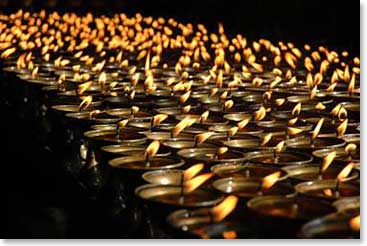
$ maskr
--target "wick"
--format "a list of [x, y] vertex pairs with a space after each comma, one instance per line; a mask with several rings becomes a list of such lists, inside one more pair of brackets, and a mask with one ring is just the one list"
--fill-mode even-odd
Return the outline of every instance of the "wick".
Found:
[[264, 192], [263, 187], [261, 183], [259, 183], [259, 185], [256, 191], [257, 194], [259, 195], [263, 195]]
[[227, 141], [230, 141], [231, 138], [229, 132], [227, 130]]
[[145, 162], [146, 166], [146, 167], [150, 167], [150, 163], [151, 165], [150, 160], [150, 159], [148, 154], [146, 154]]
[[184, 203], [184, 173], [182, 170], [181, 174], [180, 183], [181, 188], [180, 190], [180, 194], [179, 203], [182, 204]]
[[195, 147], [197, 147], [198, 143], [197, 137], [195, 137], [194, 146]]
[[121, 130], [118, 124], [116, 127], [116, 138], [119, 139], [120, 139], [120, 130]]
[[340, 196], [339, 190], [340, 186], [340, 181], [338, 178], [336, 181], [336, 185], [334, 191], [335, 189], [335, 196], [338, 197]]
[[249, 162], [246, 162], [245, 167], [245, 176], [246, 178], [250, 177]]

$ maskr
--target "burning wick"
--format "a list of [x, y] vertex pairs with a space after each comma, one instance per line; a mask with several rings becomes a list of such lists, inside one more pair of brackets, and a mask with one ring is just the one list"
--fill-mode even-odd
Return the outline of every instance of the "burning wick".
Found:
[[285, 141], [282, 141], [278, 143], [273, 149], [273, 154], [274, 162], [277, 163], [278, 161], [278, 154], [281, 153], [284, 147], [285, 143]]
[[195, 140], [194, 147], [196, 147], [207, 140], [209, 138], [215, 133], [213, 132], [206, 132], [198, 134], [195, 136]]
[[244, 129], [248, 123], [249, 123], [250, 119], [245, 119], [237, 123], [237, 125], [240, 130]]
[[266, 134], [262, 141], [260, 145], [262, 147], [266, 145], [271, 139], [272, 137], [272, 133], [268, 133], [267, 136]]
[[317, 137], [319, 133], [324, 122], [324, 118], [321, 118], [318, 122], [313, 131], [312, 130], [311, 141], [311, 146], [314, 147], [314, 141]]
[[339, 196], [339, 187], [341, 182], [345, 181], [345, 180], [353, 169], [354, 165], [355, 164], [351, 162], [347, 165], [346, 165], [338, 175], [336, 179], [335, 194], [338, 198]]
[[158, 114], [154, 116], [151, 121], [151, 128], [152, 128], [159, 125], [162, 122], [169, 117], [167, 116], [169, 115], [163, 114]]
[[232, 126], [229, 130], [228, 128], [227, 135], [227, 140], [229, 141], [231, 138], [232, 137], [238, 132], [239, 128], [235, 126], [233, 128]]
[[185, 181], [182, 187], [180, 197], [180, 201], [179, 199], [180, 204], [183, 204], [185, 195], [190, 193], [197, 189], [198, 188], [204, 183], [211, 178], [214, 174], [212, 173], [207, 173], [200, 175], [187, 181]]
[[340, 136], [344, 135], [347, 129], [348, 123], [348, 119], [346, 119], [337, 127], [336, 131], [337, 129], [337, 135]]
[[171, 138], [177, 137], [186, 127], [190, 126], [195, 123], [196, 120], [194, 119], [185, 118], [182, 120], [172, 129], [171, 134]]
[[130, 114], [131, 118], [134, 118], [134, 115], [138, 113], [140, 109], [138, 109], [140, 108], [136, 106], [132, 106], [131, 109], [130, 113], [131, 112]]
[[259, 186], [258, 192], [260, 196], [261, 195], [265, 192], [263, 191], [270, 189], [278, 180], [281, 174], [281, 172], [279, 171], [277, 171], [264, 177], [261, 182]]
[[201, 124], [206, 121], [209, 115], [209, 111], [205, 111], [203, 114], [202, 113], [199, 119], [199, 120]]
[[183, 197], [184, 193], [184, 182], [190, 180], [196, 176], [204, 167], [204, 165], [203, 163], [200, 163], [196, 164], [183, 171], [181, 174], [181, 180], [180, 184], [181, 186], [180, 197]]
[[225, 219], [236, 207], [238, 202], [238, 197], [234, 196], [235, 195], [231, 195], [227, 197], [226, 197], [221, 203], [214, 207], [209, 210], [210, 222], [211, 223], [216, 222], [216, 223], [221, 221]]
[[300, 102], [296, 104], [292, 111], [292, 115], [296, 117], [298, 117], [301, 111], [302, 106], [302, 102], [301, 104]]
[[319, 179], [322, 179], [322, 173], [326, 171], [326, 170], [331, 164], [335, 158], [336, 156], [336, 151], [333, 151], [323, 158], [323, 162], [321, 166], [320, 165], [319, 174]]
[[351, 230], [356, 231], [360, 231], [360, 215], [359, 215], [355, 217], [354, 216], [351, 220], [350, 218], [349, 225], [351, 229]]
[[214, 158], [217, 159], [221, 159], [221, 158], [223, 155], [224, 154], [228, 151], [228, 148], [226, 147], [219, 147], [217, 151]]
[[145, 152], [145, 156], [146, 166], [148, 167], [150, 166], [150, 162], [152, 158], [156, 155], [158, 151], [160, 146], [160, 142], [158, 140], [154, 140], [156, 141], [151, 142], [147, 148], [146, 148]]
[[121, 120], [121, 121], [117, 123], [116, 130], [116, 138], [119, 139], [120, 137], [120, 135], [121, 129], [127, 126], [129, 120], [127, 119], [123, 120]]
[[356, 144], [350, 143], [345, 147], [345, 151], [348, 155], [348, 159], [351, 160], [352, 160], [352, 154], [356, 149], [357, 148]]

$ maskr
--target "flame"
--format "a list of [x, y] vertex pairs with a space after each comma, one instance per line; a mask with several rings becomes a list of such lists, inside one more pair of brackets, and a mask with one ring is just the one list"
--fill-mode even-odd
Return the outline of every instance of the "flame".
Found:
[[350, 153], [356, 150], [357, 146], [356, 144], [350, 143], [345, 147], [345, 152], [348, 153]]
[[236, 207], [238, 202], [238, 198], [236, 196], [232, 195], [226, 197], [221, 203], [211, 209], [211, 215], [213, 216], [213, 220], [216, 222], [220, 222], [221, 221], [229, 215]]
[[237, 132], [239, 129], [238, 127], [234, 126], [235, 127], [231, 127], [228, 131], [229, 136], [233, 137]]
[[348, 91], [351, 95], [354, 91], [355, 85], [355, 75], [353, 72], [352, 77], [349, 83], [348, 87]]
[[188, 113], [191, 109], [191, 105], [188, 105], [184, 107], [183, 106], [182, 111], [184, 113]]
[[103, 72], [99, 75], [98, 82], [99, 84], [103, 84], [106, 83], [107, 77], [105, 72]]
[[117, 123], [119, 129], [120, 127], [120, 129], [126, 127], [129, 121], [128, 119], [124, 119], [126, 120], [122, 120]]
[[177, 137], [185, 128], [195, 123], [196, 120], [194, 119], [185, 118], [179, 122], [172, 130], [172, 133], [173, 137]]
[[296, 62], [297, 60], [295, 56], [289, 52], [288, 51], [285, 55], [285, 57], [284, 57], [286, 61], [292, 69], [295, 69], [296, 67]]
[[336, 156], [336, 151], [333, 151], [331, 152], [326, 156], [323, 158], [322, 168], [321, 171], [323, 172], [328, 168], [335, 158]]
[[182, 104], [186, 102], [189, 98], [191, 94], [191, 91], [187, 91], [187, 92], [180, 96], [180, 101]]
[[354, 166], [354, 163], [350, 162], [347, 166], [345, 166], [339, 174], [338, 173], [337, 180], [339, 180], [341, 182], [346, 178], [347, 178], [350, 173], [352, 170]]
[[268, 189], [272, 187], [278, 180], [281, 174], [280, 170], [266, 176], [262, 179], [262, 182], [261, 187], [265, 189]]
[[350, 228], [354, 231], [360, 231], [360, 215], [359, 215], [355, 217], [354, 216], [351, 220], [350, 218], [349, 224]]
[[252, 82], [253, 85], [259, 87], [262, 85], [263, 81], [263, 79], [259, 77], [255, 77]]
[[213, 176], [213, 173], [207, 173], [200, 175], [190, 180], [185, 182], [184, 187], [184, 191], [186, 194], [189, 193], [193, 192], [195, 190], [201, 185], [208, 180]]
[[91, 96], [83, 96], [79, 98], [83, 99], [82, 100], [82, 101], [79, 106], [78, 108], [79, 112], [82, 108], [87, 109], [90, 105], [92, 102], [93, 97]]
[[226, 147], [221, 147], [219, 148], [218, 148], [217, 152], [217, 156], [221, 156], [222, 155], [228, 151], [228, 148]]
[[237, 238], [237, 234], [235, 230], [231, 230], [229, 231], [224, 231], [222, 234], [223, 238], [226, 239], [235, 239]]
[[158, 125], [166, 119], [168, 118], [168, 115], [164, 114], [158, 114], [154, 116], [153, 119], [153, 126], [157, 126]]
[[16, 48], [14, 47], [6, 49], [3, 53], [2, 51], [1, 58], [7, 59], [5, 58], [7, 58], [11, 55], [16, 51]]
[[36, 78], [38, 74], [39, 67], [35, 67], [32, 71], [31, 76], [33, 77], [31, 78]]
[[148, 73], [149, 70], [150, 72], [150, 61], [151, 63], [150, 58], [150, 49], [147, 55], [144, 69], [146, 74]]
[[344, 135], [347, 129], [348, 123], [348, 119], [345, 119], [337, 128], [338, 137], [339, 136]]
[[248, 118], [245, 119], [237, 123], [238, 128], [241, 129], [245, 128], [248, 123], [249, 123], [250, 119]]
[[92, 82], [93, 81], [88, 81], [90, 82], [86, 82], [84, 83], [79, 85], [78, 88], [78, 95], [81, 95], [82, 94], [91, 86]]
[[308, 73], [306, 77], [306, 84], [309, 88], [313, 87], [314, 84], [312, 74], [310, 73]]
[[234, 105], [234, 101], [232, 100], [227, 100], [229, 101], [225, 101], [224, 105], [224, 109], [227, 109], [225, 110], [232, 108]]
[[278, 75], [273, 82], [271, 82], [269, 86], [271, 87], [269, 88], [274, 88], [277, 84], [281, 82], [282, 80]]
[[226, 99], [228, 95], [228, 91], [226, 90], [220, 95], [220, 99], [225, 100]]
[[282, 151], [285, 144], [285, 141], [282, 141], [278, 143], [275, 147], [275, 151], [276, 153], [280, 153]]
[[196, 164], [190, 167], [183, 171], [183, 174], [184, 180], [190, 180], [194, 177], [204, 168], [204, 164], [203, 163], [199, 163], [197, 164]]
[[303, 130], [298, 128], [292, 127], [288, 127], [287, 130], [288, 134], [292, 136], [292, 135], [296, 135], [302, 132], [303, 132]]
[[287, 99], [281, 98], [277, 99], [276, 98], [275, 102], [277, 106], [280, 106], [284, 104], [286, 100]]
[[131, 114], [134, 115], [138, 113], [140, 109], [138, 109], [140, 108], [136, 106], [132, 106], [131, 109]]
[[203, 143], [204, 142], [214, 134], [214, 132], [206, 132], [198, 134], [194, 137], [196, 138], [196, 142], [199, 144]]
[[293, 118], [288, 121], [288, 125], [291, 126], [295, 124], [296, 124], [297, 120], [298, 122], [298, 117], [294, 117], [296, 118]]
[[298, 104], [293, 108], [292, 113], [293, 116], [298, 116], [300, 114], [302, 107], [302, 103], [298, 102], [300, 103], [296, 103]]
[[317, 86], [318, 85], [314, 86], [310, 93], [310, 98], [311, 100], [314, 99], [314, 98], [317, 94]]
[[272, 133], [268, 133], [267, 136], [266, 134], [262, 141], [260, 145], [260, 146], [264, 146], [270, 141], [272, 137]]
[[348, 64], [345, 68], [344, 73], [344, 79], [345, 81], [349, 81], [350, 80], [350, 76], [349, 67]]
[[207, 119], [209, 115], [209, 111], [205, 111], [202, 115], [201, 113], [200, 120], [200, 122], [205, 122]]
[[260, 110], [255, 111], [254, 114], [254, 118], [256, 121], [260, 121], [265, 118], [266, 114], [266, 110], [264, 106], [262, 106], [258, 109]]
[[330, 189], [324, 189], [323, 192], [325, 195], [330, 197], [333, 196], [333, 191]]
[[155, 156], [156, 155], [158, 151], [160, 146], [160, 142], [158, 140], [154, 140], [156, 141], [151, 142], [147, 148], [146, 147], [145, 154], [151, 158]]
[[271, 99], [272, 93], [273, 92], [268, 91], [263, 94], [263, 99], [267, 101]]
[[338, 115], [340, 110], [342, 106], [341, 104], [337, 104], [332, 110], [331, 113], [335, 116], [337, 116]]
[[315, 109], [319, 110], [323, 110], [327, 107], [320, 102], [315, 105]]
[[216, 88], [212, 88], [210, 91], [210, 97], [214, 96], [218, 91], [220, 89]]
[[315, 128], [312, 133], [312, 137], [313, 139], [317, 138], [318, 135], [324, 122], [324, 118], [321, 118], [318, 122]]

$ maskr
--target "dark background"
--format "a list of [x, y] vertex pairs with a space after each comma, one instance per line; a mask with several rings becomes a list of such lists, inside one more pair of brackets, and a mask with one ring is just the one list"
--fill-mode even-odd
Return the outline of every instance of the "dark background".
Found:
[[331, 48], [340, 49], [347, 49], [355, 55], [359, 55], [360, 7], [357, 1], [305, 0], [281, 0], [277, 1], [267, 0], [186, 0], [182, 1], [178, 0], [0, 0], [0, 9], [7, 11], [13, 11], [21, 7], [32, 10], [37, 10], [44, 8], [51, 10], [85, 12], [89, 11], [101, 14], [112, 14], [118, 12], [124, 12], [131, 15], [137, 12], [147, 15], [167, 17], [174, 17], [180, 21], [206, 24], [211, 30], [215, 30], [217, 22], [222, 22], [228, 34], [241, 33], [250, 39], [263, 37], [275, 41], [281, 40], [294, 42], [301, 45], [305, 43], [325, 45]]

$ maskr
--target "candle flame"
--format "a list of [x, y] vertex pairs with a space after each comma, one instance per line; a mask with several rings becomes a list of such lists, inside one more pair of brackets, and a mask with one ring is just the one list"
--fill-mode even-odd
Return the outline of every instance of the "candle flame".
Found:
[[300, 114], [302, 106], [302, 103], [298, 102], [300, 103], [297, 103], [295, 107], [293, 108], [292, 113], [293, 116], [298, 116]]
[[360, 231], [360, 215], [359, 215], [355, 217], [354, 216], [351, 220], [350, 218], [349, 224], [350, 228], [354, 231]]
[[322, 168], [321, 171], [324, 172], [331, 164], [335, 158], [336, 156], [336, 151], [333, 151], [331, 152], [323, 158]]
[[6, 49], [3, 53], [2, 51], [1, 58], [7, 59], [5, 58], [7, 58], [11, 55], [16, 51], [16, 48], [14, 47]]
[[266, 114], [266, 110], [264, 106], [261, 106], [258, 110], [254, 112], [254, 118], [256, 121], [260, 121], [265, 118]]
[[344, 135], [347, 129], [348, 123], [348, 119], [345, 119], [337, 128], [338, 137], [339, 136]]
[[235, 126], [233, 127], [231, 127], [228, 131], [229, 136], [232, 137], [238, 132], [239, 128]]
[[343, 119], [347, 118], [348, 112], [347, 114], [347, 110], [343, 107], [342, 106], [338, 112], [338, 117], [339, 119]]
[[354, 166], [354, 163], [350, 162], [349, 164], [345, 166], [339, 174], [338, 173], [337, 180], [340, 180], [338, 181], [343, 182], [344, 179], [348, 177], [348, 176], [352, 170]]
[[353, 73], [348, 86], [348, 91], [351, 95], [354, 91], [355, 85], [355, 74]]
[[209, 111], [206, 111], [202, 114], [201, 114], [200, 118], [200, 122], [205, 122], [209, 116]]
[[210, 97], [214, 96], [218, 91], [218, 88], [212, 88], [210, 91]]
[[338, 115], [340, 110], [342, 106], [340, 103], [338, 104], [332, 109], [331, 113], [335, 116], [337, 116]]
[[221, 147], [219, 148], [218, 148], [217, 152], [217, 156], [220, 156], [224, 154], [228, 151], [228, 148], [226, 147]]
[[272, 93], [268, 91], [263, 94], [263, 99], [267, 101], [271, 99]]
[[191, 94], [191, 91], [187, 91], [187, 92], [180, 96], [180, 101], [182, 104], [186, 102], [189, 98]]
[[105, 72], [103, 72], [99, 75], [98, 79], [98, 83], [100, 84], [102, 84], [106, 83], [107, 77]]
[[283, 149], [285, 144], [285, 141], [282, 141], [278, 143], [275, 147], [275, 152], [278, 153], [282, 152]]
[[245, 119], [237, 123], [238, 128], [241, 129], [245, 128], [248, 123], [249, 123], [250, 119], [248, 118]]
[[79, 111], [84, 108], [85, 109], [87, 109], [90, 105], [92, 102], [93, 97], [91, 96], [84, 96], [80, 97], [82, 99], [82, 101], [79, 106], [78, 109]]
[[238, 198], [236, 196], [232, 195], [231, 195], [227, 197], [221, 202], [221, 203], [211, 209], [211, 213], [215, 222], [219, 222], [226, 218], [236, 207], [238, 202]]
[[194, 177], [204, 168], [204, 164], [203, 163], [199, 163], [197, 164], [196, 164], [190, 167], [183, 171], [183, 174], [184, 180], [190, 180]]
[[295, 125], [298, 120], [298, 117], [294, 117], [296, 118], [293, 118], [288, 121], [288, 125], [291, 126]]
[[311, 100], [314, 99], [314, 98], [317, 94], [317, 85], [315, 85], [311, 91], [310, 94], [310, 98]]
[[260, 145], [260, 146], [264, 146], [270, 141], [272, 137], [272, 133], [267, 133], [269, 134], [265, 135]]
[[185, 182], [184, 187], [184, 192], [187, 194], [192, 192], [198, 188], [204, 183], [208, 180], [213, 176], [213, 173], [205, 173]]
[[155, 156], [156, 155], [158, 151], [160, 146], [160, 142], [158, 140], [154, 140], [156, 141], [151, 142], [148, 146], [145, 151], [145, 154], [151, 158]]
[[262, 179], [262, 185], [261, 183], [262, 188], [267, 189], [271, 188], [278, 180], [281, 174], [280, 170], [266, 176]]
[[321, 110], [323, 110], [327, 107], [320, 102], [315, 105], [315, 109], [323, 111]]
[[293, 127], [288, 127], [287, 130], [289, 135], [294, 136], [292, 135], [296, 135], [304, 131], [302, 130], [304, 129], [301, 129]]
[[227, 110], [233, 107], [234, 105], [234, 104], [233, 100], [227, 100], [229, 101], [225, 101], [224, 106], [225, 109]]
[[325, 195], [326, 196], [332, 197], [333, 195], [333, 191], [330, 189], [324, 189], [323, 192]]
[[177, 137], [186, 127], [190, 126], [195, 123], [196, 120], [194, 119], [185, 118], [179, 122], [172, 130], [172, 133], [173, 137]]
[[259, 87], [262, 85], [263, 81], [263, 79], [259, 77], [255, 77], [252, 82], [253, 85]]
[[93, 81], [88, 81], [90, 82], [86, 82], [84, 83], [79, 85], [78, 88], [78, 94], [80, 95], [82, 94], [91, 86], [92, 82]]
[[204, 142], [214, 134], [214, 132], [206, 132], [198, 134], [195, 137], [198, 144], [200, 144]]
[[277, 99], [276, 98], [275, 102], [277, 106], [280, 106], [284, 104], [286, 100], [287, 99], [281, 98]]
[[323, 118], [321, 118], [318, 122], [312, 133], [312, 137], [313, 139], [317, 138], [318, 135], [320, 131], [325, 119]]
[[119, 128], [123, 128], [126, 127], [129, 121], [128, 119], [124, 119], [124, 120], [119, 121], [117, 125], [118, 125]]
[[166, 119], [168, 118], [168, 115], [164, 114], [158, 114], [154, 116], [153, 119], [153, 126], [157, 126], [158, 125]]
[[235, 239], [237, 238], [237, 234], [235, 230], [231, 230], [229, 231], [224, 231], [222, 234], [223, 238], [226, 239]]
[[31, 78], [36, 78], [38, 74], [39, 67], [35, 67], [32, 71], [31, 76], [33, 77]]
[[350, 143], [345, 147], [345, 152], [348, 153], [350, 153], [356, 150], [357, 146], [356, 144]]
[[138, 109], [140, 108], [136, 106], [132, 106], [131, 109], [131, 114], [134, 115], [138, 113], [140, 109]]
[[182, 112], [186, 114], [187, 113], [191, 110], [191, 105], [187, 105], [182, 108]]

